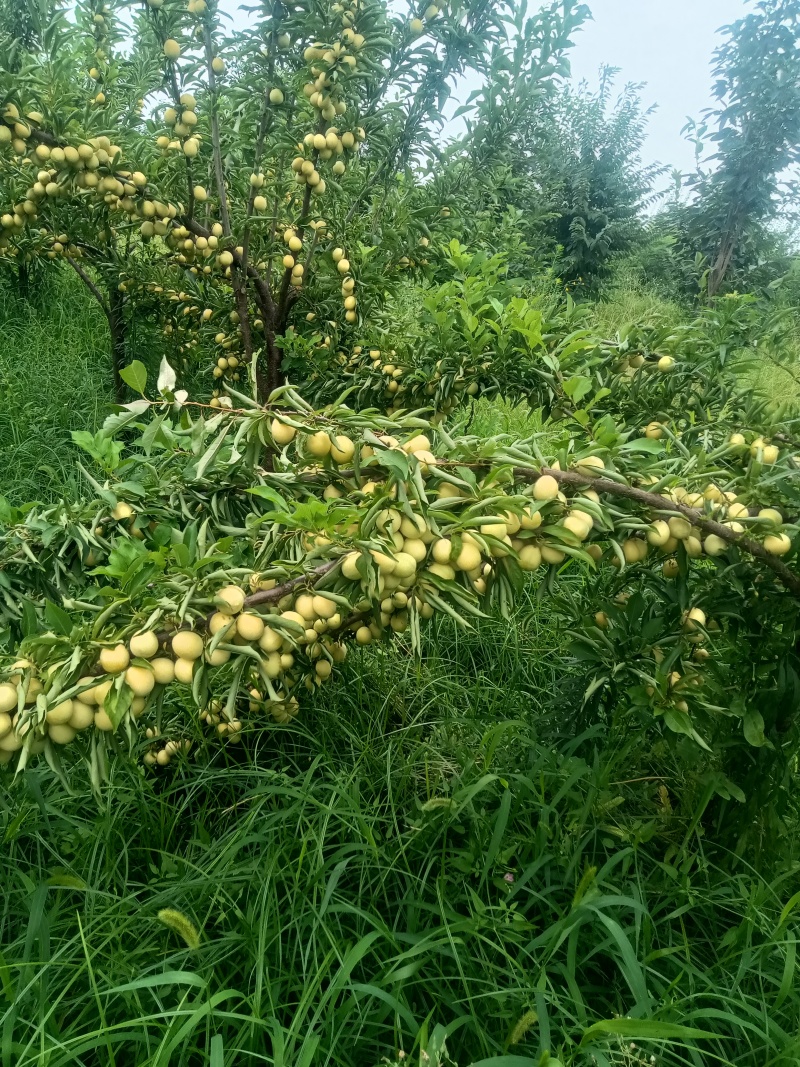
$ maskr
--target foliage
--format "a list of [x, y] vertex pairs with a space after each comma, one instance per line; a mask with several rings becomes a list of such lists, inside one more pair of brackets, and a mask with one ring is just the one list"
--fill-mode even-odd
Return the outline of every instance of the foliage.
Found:
[[709, 296], [718, 293], [729, 271], [756, 261], [763, 236], [763, 223], [776, 217], [787, 170], [796, 162], [800, 135], [800, 70], [797, 66], [797, 42], [800, 35], [800, 7], [795, 0], [759, 0], [754, 11], [724, 29], [728, 39], [715, 51], [713, 74], [719, 107], [706, 115], [696, 135], [701, 141], [708, 129], [716, 151], [688, 182], [696, 197], [686, 214], [691, 241], [707, 256], [710, 266], [707, 285]]
[[[75, 9], [80, 36], [59, 11], [48, 31], [48, 57], [35, 53], [3, 77], [5, 158], [0, 187], [6, 205], [0, 242], [12, 262], [43, 255], [65, 258], [96, 297], [108, 319], [117, 372], [124, 365], [125, 325], [142, 313], [157, 317], [179, 360], [210, 359], [214, 375], [235, 382], [251, 366], [262, 398], [282, 381], [282, 339], [290, 324], [324, 312], [345, 335], [369, 315], [411, 264], [408, 253], [449, 223], [450, 208], [419, 195], [412, 182], [397, 180], [436, 152], [431, 126], [458, 75], [481, 68], [507, 32], [525, 42], [513, 45], [543, 86], [552, 75], [549, 55], [565, 47], [572, 24], [558, 19], [561, 2], [524, 24], [510, 21], [506, 9], [480, 3], [429, 9], [425, 21], [398, 17], [377, 1], [345, 9], [291, 14], [277, 4], [239, 38], [225, 37], [214, 4], [185, 12], [152, 4], [136, 15], [131, 43], [110, 5], [96, 11], [91, 2]], [[42, 168], [32, 183], [31, 164]]]
[[[653, 1056], [664, 1067], [712, 1056], [735, 1067], [793, 1063], [797, 1055], [794, 955], [796, 902], [791, 874], [773, 877], [747, 866], [733, 876], [696, 828], [679, 772], [667, 762], [643, 773], [637, 739], [598, 728], [578, 738], [559, 737], [558, 719], [569, 728], [569, 694], [545, 652], [555, 647], [540, 611], [527, 603], [512, 625], [482, 621], [478, 634], [458, 636], [446, 622], [435, 629], [424, 664], [369, 648], [344, 666], [346, 681], [314, 704], [305, 722], [268, 732], [252, 759], [225, 749], [204, 769], [183, 766], [161, 782], [116, 765], [109, 794], [98, 806], [78, 777], [67, 796], [40, 771], [25, 775], [4, 815], [7, 873], [2, 909], [5, 1000], [0, 1011], [15, 1065], [29, 1067], [46, 1055], [52, 1064], [154, 1063], [168, 1054], [174, 1064], [326, 1061], [344, 1067], [436, 1051], [444, 1036], [451, 1059], [463, 1065], [515, 1056], [534, 1066], [545, 1049], [567, 1067], [639, 1067]], [[180, 914], [200, 940], [197, 950], [159, 916], [164, 908]]]
[[[482, 92], [476, 92], [475, 115], [462, 142], [454, 148], [449, 188], [463, 206], [460, 212], [471, 220], [470, 241], [509, 253], [515, 271], [520, 269], [529, 254], [552, 265], [552, 269], [573, 290], [577, 284], [590, 292], [606, 277], [615, 256], [629, 249], [641, 233], [641, 211], [651, 202], [653, 183], [663, 168], [643, 165], [640, 155], [649, 112], [642, 108], [638, 86], [628, 84], [614, 100], [614, 69], [604, 68], [596, 92], [583, 83], [575, 88], [561, 83], [555, 92], [545, 93], [537, 85], [520, 90], [533, 94], [524, 107], [507, 85], [508, 71], [503, 67], [491, 71], [493, 78]], [[557, 70], [560, 76], [567, 68], [563, 61]]]
[[[559, 0], [536, 12], [475, 2], [401, 12], [380, 0], [295, 8], [266, 4], [239, 35], [225, 35], [216, 3], [151, 0], [135, 11], [90, 0], [55, 12], [0, 71], [4, 261], [22, 278], [34, 262], [73, 272], [107, 320], [91, 321], [94, 350], [109, 336], [119, 402], [99, 426], [89, 403], [61, 413], [54, 431], [80, 451], [81, 486], [39, 503], [0, 503], [0, 763], [6, 764], [0, 819], [10, 861], [1, 910], [2, 1057], [10, 1063], [351, 1064], [418, 1062], [491, 1067], [796, 1062], [794, 774], [799, 747], [798, 413], [760, 400], [741, 376], [788, 346], [793, 322], [776, 291], [717, 299], [700, 314], [638, 302], [594, 312], [563, 293], [552, 269], [531, 280], [527, 250], [559, 242], [566, 271], [593, 284], [640, 234], [636, 215], [653, 177], [636, 158], [645, 119], [633, 88], [612, 106], [610, 75], [597, 94], [563, 91], [571, 35], [589, 13], [583, 4]], [[455, 79], [472, 70], [488, 78], [466, 109], [470, 137], [441, 157], [434, 126]], [[211, 369], [217, 385], [210, 399], [193, 376]], [[44, 290], [29, 321], [44, 321]]]

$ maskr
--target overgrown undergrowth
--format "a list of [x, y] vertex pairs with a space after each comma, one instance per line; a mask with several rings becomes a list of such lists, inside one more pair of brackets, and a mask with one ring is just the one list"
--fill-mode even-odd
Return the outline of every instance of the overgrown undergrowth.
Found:
[[[217, 752], [210, 765], [188, 759], [166, 774], [145, 775], [120, 759], [101, 797], [90, 794], [83, 769], [75, 769], [68, 795], [44, 768], [33, 769], [0, 794], [3, 885], [0, 913], [0, 1064], [4, 1067], [167, 1067], [255, 1065], [367, 1067], [447, 1038], [448, 1053], [461, 1065], [536, 1066], [545, 1051], [571, 1065], [789, 1067], [800, 1061], [800, 1000], [796, 990], [797, 870], [791, 856], [760, 872], [705, 838], [684, 767], [654, 735], [632, 735], [621, 722], [589, 723], [580, 708], [584, 685], [553, 618], [532, 591], [511, 622], [487, 620], [463, 634], [446, 621], [432, 627], [421, 662], [406, 648], [373, 647], [351, 655], [339, 680], [290, 727], [269, 726]], [[5, 296], [0, 337], [2, 492], [15, 501], [73, 493], [75, 472], [70, 430], [95, 426], [107, 409], [110, 372], [104, 355], [105, 325], [81, 292], [62, 280], [37, 310]], [[469, 416], [477, 432], [531, 432], [539, 423], [525, 409], [479, 402]], [[639, 297], [622, 296], [599, 313], [611, 330], [643, 312]]]
[[797, 935], [790, 872], [769, 878], [741, 864], [731, 876], [718, 849], [707, 848], [681, 803], [681, 782], [675, 766], [643, 775], [641, 742], [598, 727], [575, 734], [576, 679], [566, 674], [559, 640], [533, 599], [511, 624], [490, 620], [466, 637], [441, 624], [422, 663], [378, 648], [353, 656], [344, 678], [291, 728], [269, 728], [201, 767], [188, 761], [167, 777], [144, 776], [120, 761], [102, 798], [91, 797], [78, 771], [70, 797], [42, 771], [28, 773], [3, 800], [4, 890], [0, 914], [5, 1002], [0, 1013], [4, 1064], [330, 1064], [358, 1067], [415, 1046], [438, 1026], [447, 1029], [449, 1054], [461, 1065], [488, 1060], [500, 1067], [536, 1063], [543, 1049], [571, 1064], [736, 1064], [795, 1064], [800, 1053], [794, 973]]

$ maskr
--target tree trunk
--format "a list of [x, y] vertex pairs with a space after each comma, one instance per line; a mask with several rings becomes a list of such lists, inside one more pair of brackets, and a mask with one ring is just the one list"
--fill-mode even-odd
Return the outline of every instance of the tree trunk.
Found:
[[18, 294], [23, 300], [28, 300], [30, 293], [30, 271], [28, 263], [22, 261], [18, 266], [18, 282], [17, 286]]
[[708, 281], [708, 297], [712, 298], [717, 295], [731, 264], [736, 246], [732, 231], [728, 231], [722, 238], [715, 263], [709, 274]]
[[125, 366], [126, 354], [126, 326], [124, 316], [124, 301], [123, 294], [115, 287], [111, 287], [109, 291], [108, 312], [107, 316], [110, 330], [112, 363], [114, 386], [114, 392], [117, 403], [123, 403], [125, 399], [125, 387], [119, 371]]

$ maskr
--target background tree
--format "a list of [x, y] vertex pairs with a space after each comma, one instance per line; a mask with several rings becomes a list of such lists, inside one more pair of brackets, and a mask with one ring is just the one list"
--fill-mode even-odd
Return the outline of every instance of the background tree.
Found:
[[800, 63], [797, 56], [800, 37], [800, 4], [795, 0], [760, 0], [754, 11], [724, 29], [727, 39], [714, 53], [714, 93], [720, 105], [706, 114], [701, 133], [708, 129], [716, 150], [687, 182], [695, 197], [686, 215], [690, 241], [709, 258], [708, 296], [717, 295], [730, 271], [755, 261], [764, 245], [763, 226], [777, 216], [786, 186], [787, 169], [797, 162], [800, 145]]

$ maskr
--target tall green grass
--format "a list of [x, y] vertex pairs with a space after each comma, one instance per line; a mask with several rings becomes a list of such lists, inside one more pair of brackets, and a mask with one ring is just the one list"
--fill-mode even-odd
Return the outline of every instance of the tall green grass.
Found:
[[77, 453], [71, 442], [72, 429], [94, 429], [108, 411], [113, 394], [107, 323], [100, 309], [86, 294], [78, 279], [60, 271], [47, 274], [33, 301], [23, 298], [13, 288], [9, 276], [0, 279], [0, 453], [2, 460], [0, 491], [19, 503], [31, 500], [52, 500], [76, 491], [77, 482], [74, 464]]

